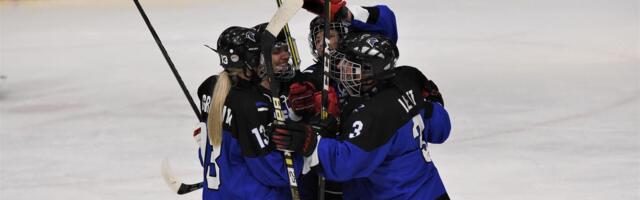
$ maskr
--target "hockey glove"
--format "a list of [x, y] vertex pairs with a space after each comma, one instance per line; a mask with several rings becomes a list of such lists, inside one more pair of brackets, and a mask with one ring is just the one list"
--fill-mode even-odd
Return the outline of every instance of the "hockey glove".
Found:
[[198, 125], [198, 127], [193, 131], [193, 135], [192, 135], [198, 147], [203, 148], [204, 148], [204, 143], [202, 143], [203, 141], [202, 142], [203, 137], [206, 138], [207, 131], [207, 127], [205, 123], [204, 122], [200, 122]]
[[336, 118], [331, 115], [328, 116], [327, 119], [322, 120], [320, 114], [320, 112], [313, 117], [309, 120], [309, 123], [315, 131], [315, 132], [323, 137], [332, 138], [336, 138], [338, 133], [338, 123], [336, 119]]
[[[327, 100], [328, 102], [327, 110], [329, 114], [336, 118], [340, 116], [339, 104], [337, 94], [333, 87], [329, 87]], [[320, 113], [322, 105], [322, 91], [318, 91], [314, 93], [314, 105], [315, 105], [314, 109], [315, 113]]]
[[[347, 1], [343, 0], [330, 0], [330, 10], [331, 8], [330, 17], [330, 21], [346, 20], [348, 16], [348, 12], [349, 12], [346, 6]], [[320, 16], [324, 16], [324, 4], [325, 0], [304, 0], [303, 8], [307, 10], [308, 11]]]
[[271, 137], [271, 139], [279, 150], [283, 150], [296, 152], [300, 152], [306, 157], [310, 156], [316, 148], [317, 142], [317, 134], [311, 126], [304, 123], [290, 122], [285, 125], [280, 125], [276, 126], [274, 133]]
[[428, 80], [422, 93], [428, 102], [440, 103], [443, 107], [444, 105], [444, 103], [443, 98], [437, 86], [432, 80]]
[[306, 81], [299, 83], [294, 83], [289, 87], [288, 104], [297, 115], [303, 116], [311, 112], [311, 110], [314, 106], [314, 101], [313, 97], [315, 88], [311, 82]]
[[201, 121], [199, 125], [198, 123], [198, 127], [193, 131], [193, 135], [192, 135], [197, 145], [199, 146], [201, 141], [201, 133], [203, 128], [207, 129], [206, 128], [206, 125], [203, 123]]

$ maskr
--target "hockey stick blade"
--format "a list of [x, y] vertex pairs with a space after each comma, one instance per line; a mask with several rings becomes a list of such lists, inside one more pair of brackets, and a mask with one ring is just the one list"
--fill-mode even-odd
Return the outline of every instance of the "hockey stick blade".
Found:
[[297, 11], [301, 9], [303, 4], [303, 0], [284, 0], [280, 6], [277, 11], [271, 19], [265, 30], [269, 31], [272, 35], [277, 36], [280, 31], [287, 23], [297, 12]]
[[[300, 67], [301, 60], [300, 58], [296, 43], [295, 38], [292, 37], [288, 24], [285, 24], [283, 31], [287, 40], [287, 43], [289, 47], [289, 51], [291, 56], [293, 66], [297, 71]], [[276, 0], [277, 5], [279, 8], [282, 4], [282, 0]]]
[[166, 158], [162, 160], [161, 169], [161, 173], [165, 182], [170, 189], [176, 193], [180, 195], [192, 192], [193, 191], [197, 190], [203, 187], [202, 183], [190, 184], [185, 184], [176, 177], [171, 169], [167, 158]]

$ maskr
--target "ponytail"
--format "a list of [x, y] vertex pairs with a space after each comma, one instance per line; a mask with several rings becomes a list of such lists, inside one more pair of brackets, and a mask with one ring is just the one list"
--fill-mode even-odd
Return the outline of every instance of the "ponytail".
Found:
[[219, 146], [222, 141], [222, 131], [224, 115], [223, 112], [225, 101], [228, 94], [232, 85], [230, 78], [230, 74], [225, 70], [220, 73], [212, 93], [213, 95], [213, 100], [212, 100], [207, 121], [208, 130], [207, 130], [209, 141], [213, 146]]

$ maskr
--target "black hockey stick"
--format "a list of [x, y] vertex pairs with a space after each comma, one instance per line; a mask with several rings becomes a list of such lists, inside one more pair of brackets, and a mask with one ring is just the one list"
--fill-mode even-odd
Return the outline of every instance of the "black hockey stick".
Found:
[[[273, 46], [274, 46], [276, 37], [283, 27], [285, 27], [290, 18], [294, 16], [297, 11], [302, 8], [303, 2], [302, 0], [288, 0], [282, 4], [272, 18], [266, 28], [266, 30], [262, 35], [262, 54], [264, 59], [266, 71], [270, 81], [270, 86], [272, 102], [274, 108], [275, 118], [274, 123], [278, 125], [284, 124], [285, 119], [281, 108], [280, 99], [280, 81], [273, 76], [273, 72], [271, 54]], [[289, 177], [290, 188], [293, 200], [300, 200], [297, 183], [297, 179], [293, 165], [293, 158], [290, 151], [283, 151], [288, 175]]]
[[199, 189], [203, 187], [203, 182], [201, 182], [194, 184], [185, 184], [180, 181], [173, 173], [169, 165], [169, 161], [165, 158], [162, 163], [161, 173], [162, 173], [164, 179], [166, 184], [175, 192], [180, 195], [188, 193]]
[[[167, 52], [155, 30], [151, 24], [145, 12], [140, 4], [138, 0], [133, 0], [137, 8], [161, 51], [165, 59], [169, 65], [184, 94], [189, 102], [197, 118], [200, 119], [201, 115], [187, 88], [186, 87]], [[166, 161], [166, 169], [164, 163], [163, 164], [162, 173], [165, 180], [168, 185], [178, 194], [185, 194], [198, 189], [202, 188], [202, 183], [190, 184], [185, 184], [177, 180], [168, 167], [168, 161]]]
[[136, 6], [157, 44], [160, 49], [172, 72], [179, 84], [183, 92], [191, 106], [194, 112], [199, 120], [201, 115], [199, 111], [196, 105], [191, 96], [174, 65], [155, 30], [151, 24], [145, 12], [140, 4], [138, 0], [133, 0]]
[[[329, 41], [330, 43], [330, 31], [329, 27], [331, 18], [330, 17], [331, 9], [329, 0], [325, 0], [324, 5], [324, 29], [323, 56], [323, 71], [322, 75], [323, 81], [323, 86], [321, 96], [321, 120], [326, 120], [328, 117], [328, 100], [329, 80], [328, 76], [330, 72], [330, 59], [328, 53], [330, 52], [329, 47], [330, 49]], [[324, 200], [325, 190], [325, 179], [322, 175], [318, 174], [318, 200]]]

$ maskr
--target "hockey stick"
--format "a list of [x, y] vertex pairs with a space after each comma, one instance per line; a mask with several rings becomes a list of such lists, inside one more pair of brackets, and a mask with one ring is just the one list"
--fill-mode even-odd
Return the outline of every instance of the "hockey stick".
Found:
[[[151, 24], [145, 12], [140, 4], [138, 0], [133, 0], [136, 6], [162, 53], [165, 59], [169, 65], [184, 94], [189, 102], [197, 118], [200, 119], [201, 115], [196, 105], [191, 96], [174, 65], [155, 30]], [[164, 160], [162, 167], [162, 173], [163, 177], [168, 185], [172, 190], [178, 194], [183, 194], [202, 188], [202, 183], [190, 184], [185, 184], [178, 181], [171, 171], [168, 165], [168, 161]]]
[[149, 30], [154, 38], [164, 57], [172, 71], [172, 72], [179, 84], [183, 92], [190, 104], [192, 108], [198, 119], [200, 119], [200, 114], [199, 110], [196, 105], [191, 96], [174, 65], [155, 30], [151, 24], [145, 12], [140, 4], [138, 0], [133, 0], [136, 6], [147, 26]]
[[[294, 68], [297, 70], [299, 69], [301, 61], [298, 51], [296, 41], [295, 43], [295, 38], [292, 37], [290, 31], [288, 24], [285, 24], [283, 31], [287, 40], [287, 44], [289, 47], [290, 52]], [[282, 5], [282, 0], [276, 0], [278, 8]]]
[[[279, 95], [280, 91], [280, 81], [273, 77], [273, 73], [271, 53], [274, 45], [276, 37], [282, 28], [286, 26], [286, 24], [296, 13], [303, 6], [303, 0], [288, 0], [282, 3], [270, 21], [266, 28], [266, 30], [262, 35], [262, 53], [266, 66], [265, 66], [267, 74], [270, 80], [270, 86], [272, 102], [274, 108], [275, 118], [274, 123], [278, 125], [283, 125], [285, 120], [281, 107]], [[285, 164], [287, 169], [291, 193], [293, 200], [299, 200], [300, 198], [298, 191], [297, 180], [293, 165], [293, 159], [290, 151], [284, 151]]]
[[199, 189], [203, 187], [203, 183], [202, 182], [194, 184], [188, 185], [181, 182], [173, 173], [169, 165], [168, 159], [164, 158], [162, 162], [161, 172], [165, 181], [166, 184], [174, 191], [178, 194], [180, 195], [188, 193]]
[[[331, 9], [329, 0], [324, 0], [324, 28], [323, 59], [323, 71], [322, 75], [323, 81], [323, 86], [321, 96], [321, 120], [325, 121], [328, 117], [328, 98], [329, 80], [328, 76], [330, 72], [330, 59], [328, 55], [330, 46], [329, 44], [330, 40], [330, 31], [329, 27], [331, 18], [330, 17]], [[325, 179], [322, 175], [318, 174], [318, 200], [324, 200], [325, 186]]]

